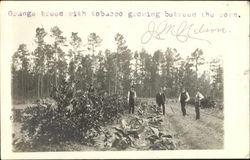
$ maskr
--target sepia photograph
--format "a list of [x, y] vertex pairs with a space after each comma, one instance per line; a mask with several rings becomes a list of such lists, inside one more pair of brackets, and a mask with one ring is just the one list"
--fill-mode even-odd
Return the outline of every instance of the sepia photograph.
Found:
[[[73, 2], [68, 9], [69, 2], [27, 2], [23, 3], [5, 2], [1, 4], [1, 49], [1, 149], [5, 141], [9, 143], [8, 150], [3, 149], [17, 158], [20, 153], [30, 154], [37, 153], [79, 153], [83, 152], [91, 154], [104, 153], [133, 153], [142, 158], [144, 153], [151, 156], [143, 158], [156, 158], [159, 151], [159, 157], [166, 158], [175, 156], [169, 150], [185, 155], [190, 153], [189, 157], [203, 157], [193, 154], [200, 151], [208, 152], [210, 158], [214, 152], [218, 153], [218, 157], [225, 157], [228, 143], [242, 144], [234, 147], [244, 147], [240, 153], [249, 158], [249, 37], [249, 14], [249, 2], [204, 2], [206, 5], [199, 2], [185, 3], [187, 7], [171, 2], [156, 2], [148, 1], [116, 2], [109, 2]], [[244, 101], [234, 106], [239, 97], [238, 92], [242, 93]], [[236, 135], [231, 130], [238, 134], [242, 134], [239, 139], [231, 141], [225, 137], [237, 139]], [[233, 113], [242, 118], [231, 123], [235, 117]], [[245, 126], [238, 130], [233, 127], [241, 124]], [[143, 151], [141, 154], [132, 151]], [[231, 89], [238, 86], [239, 90]], [[242, 38], [241, 42], [234, 40]], [[233, 112], [238, 108], [239, 112]], [[3, 133], [3, 127], [7, 128]], [[213, 10], [209, 7], [214, 5]], [[238, 56], [232, 57], [233, 53]], [[239, 76], [234, 79], [235, 74]]]
[[[223, 136], [224, 132], [223, 125], [223, 70], [222, 59], [214, 57], [209, 61], [204, 58], [204, 52], [202, 48], [193, 48], [193, 51], [186, 58], [175, 48], [168, 47], [164, 50], [160, 49], [150, 52], [143, 48], [138, 51], [134, 51], [129, 48], [125, 35], [118, 33], [114, 35], [113, 42], [116, 47], [114, 51], [110, 49], [100, 50], [103, 39], [96, 33], [91, 31], [87, 37], [80, 37], [77, 31], [72, 31], [70, 37], [65, 37], [62, 30], [56, 25], [48, 30], [38, 26], [34, 32], [34, 50], [30, 50], [26, 44], [20, 44], [12, 58], [12, 79], [13, 125], [14, 129], [13, 136], [13, 146], [15, 151], [42, 151], [83, 150], [128, 150], [205, 149], [223, 149]], [[44, 41], [48, 38], [52, 38], [50, 42]]]

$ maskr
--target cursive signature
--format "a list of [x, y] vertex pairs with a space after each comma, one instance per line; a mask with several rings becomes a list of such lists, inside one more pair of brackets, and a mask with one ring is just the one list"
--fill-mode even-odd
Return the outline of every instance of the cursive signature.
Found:
[[226, 33], [226, 31], [224, 27], [218, 28], [209, 28], [205, 26], [205, 24], [198, 25], [198, 26], [193, 23], [190, 24], [186, 21], [181, 22], [179, 25], [171, 24], [166, 21], [161, 21], [157, 26], [154, 21], [151, 21], [148, 25], [147, 31], [144, 33], [143, 34], [141, 38], [141, 43], [144, 44], [148, 43], [152, 38], [154, 38], [158, 40], [165, 40], [167, 37], [167, 35], [170, 35], [175, 37], [178, 41], [183, 43], [188, 41], [189, 39], [193, 39], [203, 41], [208, 43], [211, 44], [211, 42], [207, 39], [199, 37], [198, 38], [199, 34], [206, 33]]

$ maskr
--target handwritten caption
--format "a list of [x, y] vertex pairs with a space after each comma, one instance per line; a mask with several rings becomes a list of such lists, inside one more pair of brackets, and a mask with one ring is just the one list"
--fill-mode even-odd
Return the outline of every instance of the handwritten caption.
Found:
[[193, 40], [197, 40], [205, 42], [209, 44], [213, 44], [209, 40], [205, 38], [201, 38], [200, 36], [205, 33], [221, 33], [223, 34], [231, 32], [223, 27], [219, 27], [221, 28], [207, 26], [204, 24], [189, 23], [188, 21], [182, 21], [182, 22], [178, 24], [174, 24], [170, 23], [167, 21], [163, 21], [158, 24], [157, 24], [153, 21], [152, 21], [148, 24], [146, 32], [143, 33], [141, 37], [141, 42], [142, 44], [146, 44], [153, 39], [160, 40], [165, 40], [170, 36], [175, 37], [177, 41], [181, 42], [182, 43], [186, 42], [191, 39]]

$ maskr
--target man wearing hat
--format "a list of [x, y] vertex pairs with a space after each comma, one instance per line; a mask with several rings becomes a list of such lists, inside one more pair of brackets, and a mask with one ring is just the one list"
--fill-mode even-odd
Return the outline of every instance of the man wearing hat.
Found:
[[130, 113], [134, 114], [135, 102], [136, 97], [136, 93], [134, 89], [134, 86], [131, 86], [131, 88], [129, 92], [128, 91], [128, 96], [129, 110], [129, 114], [132, 114]]
[[163, 94], [163, 90], [161, 87], [159, 91], [156, 95], [156, 102], [159, 107], [161, 107], [162, 105], [163, 111], [163, 115], [165, 115], [165, 100], [166, 100], [164, 92]]
[[181, 92], [179, 96], [179, 101], [181, 104], [181, 109], [183, 116], [184, 116], [188, 115], [186, 113], [186, 107], [185, 109], [186, 102], [188, 102], [190, 98], [189, 94], [188, 93], [184, 87], [183, 87]]
[[197, 92], [195, 98], [195, 108], [196, 116], [196, 120], [200, 119], [200, 110], [201, 102], [204, 97], [200, 92], [200, 90], [201, 89], [197, 88]]

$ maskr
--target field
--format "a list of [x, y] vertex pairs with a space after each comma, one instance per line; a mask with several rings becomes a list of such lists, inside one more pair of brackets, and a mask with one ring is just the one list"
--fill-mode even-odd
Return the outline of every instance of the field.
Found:
[[[103, 134], [99, 134], [94, 137], [95, 144], [89, 145], [69, 141], [61, 142], [58, 144], [43, 145], [28, 151], [66, 151], [107, 150], [159, 150], [163, 149], [176, 150], [199, 149], [223, 149], [224, 139], [224, 128], [223, 126], [224, 118], [223, 110], [218, 108], [219, 107], [211, 108], [201, 109], [201, 120], [195, 120], [195, 114], [194, 107], [190, 105], [186, 106], [188, 116], [183, 117], [181, 112], [180, 105], [177, 101], [173, 99], [168, 101], [166, 104], [166, 115], [164, 116], [159, 113], [152, 113], [149, 108], [155, 104], [154, 99], [148, 98], [142, 98], [135, 108], [135, 115], [133, 115], [126, 113], [110, 124], [101, 129], [110, 136]], [[22, 123], [14, 122], [14, 140], [21, 136], [20, 129]], [[118, 144], [114, 145], [115, 137], [119, 131], [120, 134], [128, 133], [127, 136], [122, 137], [126, 142], [120, 144], [120, 140]], [[136, 132], [136, 136], [130, 136], [134, 134], [128, 134], [135, 128], [130, 128], [133, 120], [141, 120], [141, 122], [137, 123]], [[26, 105], [17, 105], [13, 108], [21, 108]], [[22, 151], [24, 150], [16, 149], [14, 144], [14, 151]], [[139, 114], [139, 109], [143, 112]], [[145, 108], [142, 109], [143, 103]], [[127, 141], [129, 138], [130, 142]]]

